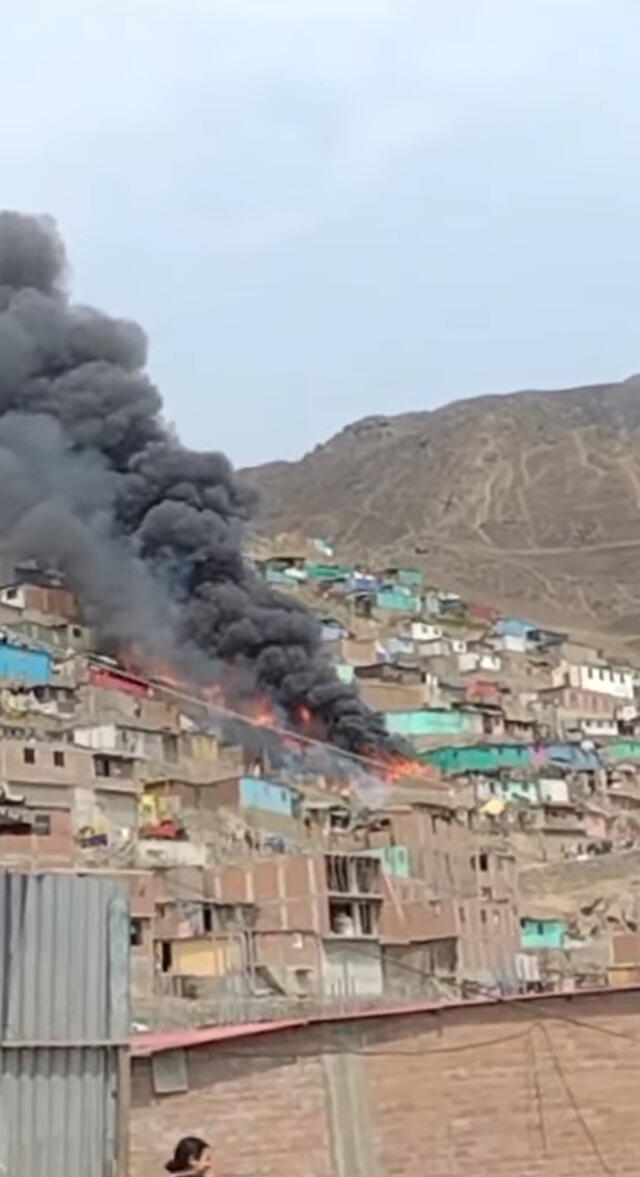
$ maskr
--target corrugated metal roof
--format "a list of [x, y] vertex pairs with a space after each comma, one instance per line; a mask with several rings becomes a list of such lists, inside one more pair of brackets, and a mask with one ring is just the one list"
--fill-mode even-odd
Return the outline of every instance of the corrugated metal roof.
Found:
[[22, 875], [0, 871], [0, 1043], [68, 1044], [122, 1042], [128, 1038], [130, 1023], [128, 994], [129, 974], [128, 892], [125, 886], [112, 880], [58, 875]]

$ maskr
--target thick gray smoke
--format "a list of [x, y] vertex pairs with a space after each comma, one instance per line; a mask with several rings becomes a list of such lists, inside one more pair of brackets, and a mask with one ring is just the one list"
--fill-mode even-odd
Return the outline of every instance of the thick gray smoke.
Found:
[[371, 750], [389, 745], [381, 718], [368, 710], [352, 689], [340, 683], [325, 657], [316, 623], [306, 611], [259, 580], [243, 559], [241, 542], [254, 505], [252, 493], [238, 483], [228, 460], [220, 453], [194, 453], [181, 446], [162, 421], [160, 396], [145, 374], [147, 341], [139, 326], [69, 302], [64, 289], [65, 251], [52, 220], [0, 212], [0, 472], [3, 490], [0, 502], [0, 540], [14, 551], [57, 566], [73, 586], [89, 619], [107, 639], [129, 644], [134, 640], [153, 653], [159, 649], [187, 651], [201, 664], [204, 657], [268, 694], [293, 718], [304, 705], [339, 747]]

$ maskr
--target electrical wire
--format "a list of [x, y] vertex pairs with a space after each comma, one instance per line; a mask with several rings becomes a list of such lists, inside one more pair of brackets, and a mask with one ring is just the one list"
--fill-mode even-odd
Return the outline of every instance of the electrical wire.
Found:
[[586, 1120], [553, 1045], [547, 1026], [542, 1023], [541, 1030], [545, 1037], [557, 1074], [578, 1121], [588, 1142], [604, 1173], [610, 1175], [614, 1172], [608, 1164]]
[[[199, 707], [207, 711], [260, 730], [272, 732], [280, 738], [290, 742], [320, 748], [330, 752], [333, 757], [343, 758], [366, 766], [369, 772], [373, 769], [377, 775], [385, 776], [393, 767], [393, 760], [385, 761], [343, 749], [326, 741], [296, 732], [270, 721], [265, 722], [248, 717], [239, 712], [221, 704], [217, 704], [159, 680], [155, 680], [155, 684], [162, 690], [176, 699]], [[416, 768], [415, 777], [420, 772], [430, 784], [436, 783], [433, 770], [417, 760], [411, 762]]]
[[[333, 1046], [321, 1044], [319, 1048], [305, 1051], [286, 1049], [280, 1052], [274, 1051], [249, 1050], [243, 1051], [225, 1047], [223, 1043], [215, 1043], [217, 1055], [234, 1058], [280, 1060], [346, 1055], [358, 1057], [379, 1057], [383, 1058], [406, 1057], [416, 1057], [420, 1058], [438, 1055], [450, 1055], [476, 1050], [521, 1040], [531, 1034], [531, 1027], [513, 1034], [498, 1036], [456, 1046], [432, 1048], [427, 1050], [419, 1049], [404, 1049], [388, 1050], [366, 1047]], [[290, 1027], [291, 1031], [304, 1027], [304, 1023], [301, 1027]]]
[[[551, 1014], [546, 1006], [540, 1021], [557, 1021], [635, 1045], [640, 1045], [640, 1036], [629, 1034], [574, 1017], [555, 1009]], [[504, 1004], [519, 1014], [528, 1017], [528, 1010], [541, 1004], [545, 1000], [528, 994], [525, 1001], [521, 1002], [521, 995], [505, 996], [479, 984], [473, 984], [473, 990], [482, 998], [495, 1004]], [[183, 892], [182, 896], [171, 896], [187, 902], [194, 902], [215, 904], [216, 900], [178, 884], [172, 883], [174, 888]], [[389, 961], [389, 966], [430, 981], [434, 980], [434, 975], [419, 967], [406, 962]], [[361, 955], [365, 955], [370, 959], [379, 959], [379, 955], [360, 942], [345, 938], [349, 944], [350, 951]], [[260, 907], [283, 902], [279, 897], [261, 902]], [[309, 892], [287, 899], [291, 902], [309, 898]], [[451, 996], [452, 1003], [457, 1003], [457, 997], [453, 992]], [[443, 1001], [441, 1008], [446, 1011], [448, 1004]], [[566, 1000], [571, 1000], [573, 995], [566, 994]], [[298, 929], [286, 929], [287, 933]], [[443, 983], [440, 978], [435, 978]]]

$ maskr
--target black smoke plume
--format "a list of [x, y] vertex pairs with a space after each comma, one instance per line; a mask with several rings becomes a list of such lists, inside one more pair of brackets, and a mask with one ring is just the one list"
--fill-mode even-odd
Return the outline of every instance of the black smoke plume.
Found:
[[0, 539], [15, 554], [57, 566], [77, 593], [85, 614], [105, 640], [156, 649], [169, 643], [175, 656], [246, 676], [293, 719], [303, 706], [337, 746], [354, 750], [390, 748], [381, 718], [367, 709], [353, 689], [340, 683], [324, 655], [316, 622], [302, 607], [265, 585], [244, 560], [243, 535], [255, 505], [252, 493], [237, 482], [231, 464], [223, 454], [192, 452], [181, 445], [163, 421], [161, 398], [145, 372], [147, 340], [140, 326], [70, 302], [65, 289], [66, 267], [64, 246], [52, 220], [3, 212], [0, 219]]

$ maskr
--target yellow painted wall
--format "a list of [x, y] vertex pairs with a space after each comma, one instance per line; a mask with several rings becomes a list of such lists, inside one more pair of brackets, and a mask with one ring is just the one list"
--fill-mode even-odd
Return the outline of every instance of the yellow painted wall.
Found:
[[174, 974], [186, 976], [214, 977], [223, 975], [240, 967], [240, 946], [237, 941], [217, 940], [210, 938], [193, 938], [195, 939], [176, 940], [172, 941], [173, 970]]

